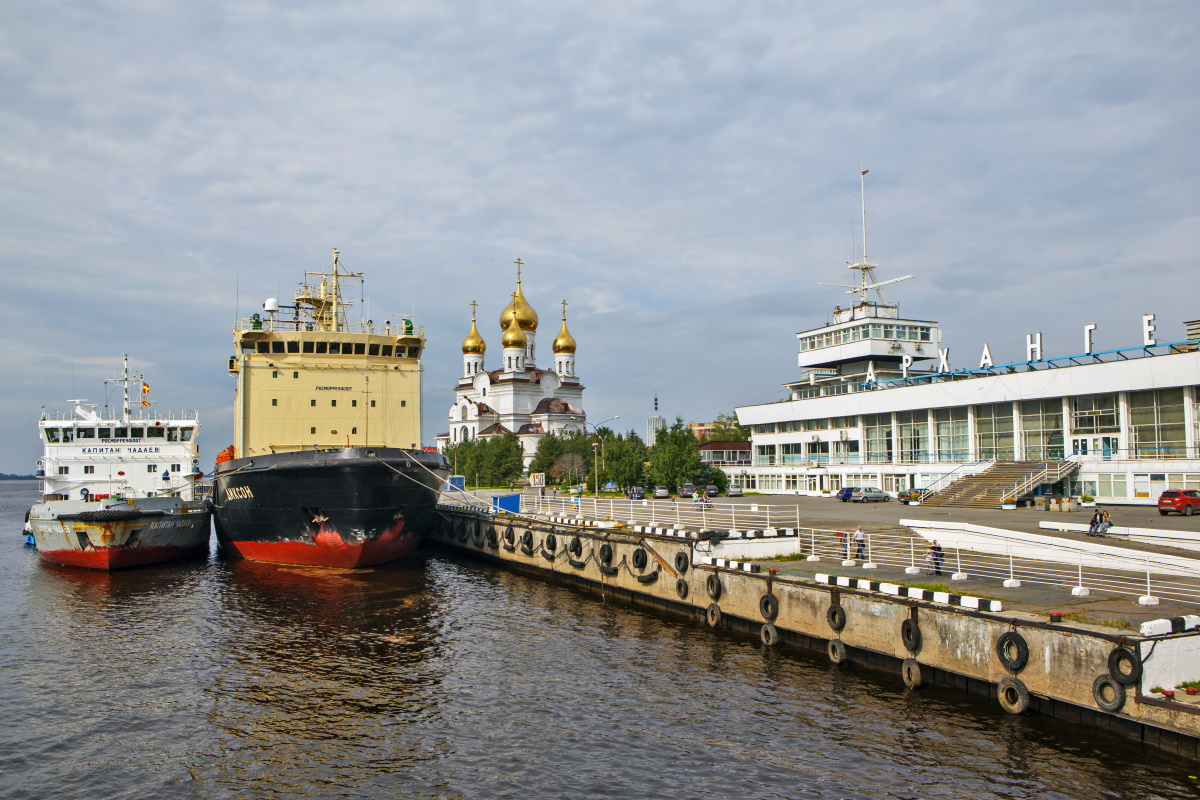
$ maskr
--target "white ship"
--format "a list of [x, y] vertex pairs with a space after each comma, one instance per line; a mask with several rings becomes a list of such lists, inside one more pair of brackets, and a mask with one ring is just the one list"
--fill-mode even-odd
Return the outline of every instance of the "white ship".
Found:
[[[124, 390], [119, 417], [83, 400], [71, 400], [74, 409], [68, 413], [44, 411], [38, 427], [45, 451], [36, 473], [43, 481], [43, 501], [30, 509], [27, 526], [41, 557], [50, 562], [73, 566], [114, 570], [178, 558], [208, 550], [211, 511], [207, 502], [196, 499], [195, 481], [200, 476], [197, 440], [200, 425], [195, 412], [161, 415], [150, 412], [149, 387], [140, 376], [131, 376], [126, 355], [122, 377], [109, 381]], [[139, 389], [138, 413], [131, 412], [130, 383]]]

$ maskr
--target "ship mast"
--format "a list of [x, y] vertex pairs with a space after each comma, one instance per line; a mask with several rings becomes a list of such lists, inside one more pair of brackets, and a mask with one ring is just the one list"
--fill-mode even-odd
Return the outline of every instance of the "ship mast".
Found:
[[341, 332], [346, 325], [341, 319], [345, 307], [351, 305], [341, 299], [340, 288], [340, 280], [361, 279], [363, 273], [341, 273], [340, 268], [340, 252], [334, 247], [332, 262], [327, 272], [307, 272], [308, 276], [319, 276], [321, 279], [315, 287], [309, 283], [302, 283], [297, 289], [295, 299], [298, 314], [301, 307], [305, 307], [320, 330], [332, 332]]
[[130, 379], [128, 355], [123, 353], [123, 368], [122, 377], [117, 379], [106, 379], [106, 383], [120, 384], [123, 390], [122, 421], [129, 422], [131, 418], [130, 402], [129, 397], [129, 385]]

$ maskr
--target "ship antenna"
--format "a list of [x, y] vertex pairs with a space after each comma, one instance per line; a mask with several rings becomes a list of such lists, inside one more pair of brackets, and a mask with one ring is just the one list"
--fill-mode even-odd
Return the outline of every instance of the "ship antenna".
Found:
[[[860, 175], [861, 185], [862, 228], [862, 250], [863, 254], [862, 259], [864, 263], [868, 263], [867, 246], [866, 217], [865, 188], [865, 176], [870, 170], [862, 170]], [[862, 301], [866, 302], [866, 290], [864, 289], [862, 296]], [[866, 282], [864, 273], [863, 280], [864, 288]]]
[[333, 247], [332, 280], [332, 329], [334, 333], [338, 331], [340, 288], [338, 272], [339, 262], [339, 251]]

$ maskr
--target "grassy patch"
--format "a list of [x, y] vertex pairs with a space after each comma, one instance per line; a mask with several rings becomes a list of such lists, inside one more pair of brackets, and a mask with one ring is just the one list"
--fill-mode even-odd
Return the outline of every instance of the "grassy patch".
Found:
[[1140, 627], [1124, 619], [1114, 619], [1110, 618], [1100, 619], [1093, 619], [1078, 613], [1068, 613], [1064, 615], [1064, 619], [1075, 622], [1098, 625], [1121, 629], [1138, 630]]
[[759, 561], [782, 562], [804, 561], [808, 558], [805, 554], [795, 553], [797, 554], [790, 554], [761, 559]]
[[938, 592], [950, 593], [949, 585], [942, 583], [936, 583], [930, 582], [928, 583], [919, 583], [899, 584], [915, 588]]
[[1186, 681], [1178, 684], [1178, 688], [1182, 689], [1193, 688], [1200, 688], [1200, 680], [1195, 680], [1191, 681]]

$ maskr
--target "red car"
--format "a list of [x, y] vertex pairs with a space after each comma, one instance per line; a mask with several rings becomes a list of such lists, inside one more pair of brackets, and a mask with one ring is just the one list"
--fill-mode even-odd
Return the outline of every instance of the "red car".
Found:
[[1200, 511], [1200, 491], [1194, 490], [1165, 490], [1160, 496], [1157, 504], [1160, 515], [1165, 515], [1173, 510], [1185, 516], [1190, 516]]

